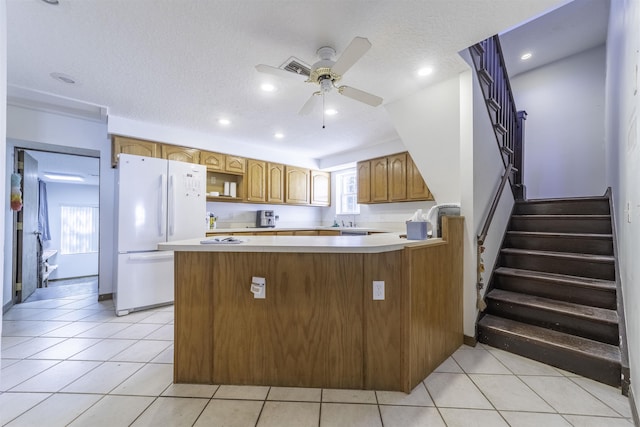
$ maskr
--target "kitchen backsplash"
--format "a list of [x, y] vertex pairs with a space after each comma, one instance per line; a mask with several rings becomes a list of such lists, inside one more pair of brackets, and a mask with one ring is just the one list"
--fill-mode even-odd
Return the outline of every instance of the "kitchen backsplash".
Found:
[[[335, 215], [335, 207], [316, 207], [237, 203], [207, 202], [207, 212], [213, 212], [217, 217], [217, 228], [237, 228], [254, 227], [256, 219], [256, 210], [272, 209], [278, 217], [275, 228], [331, 226], [335, 217], [340, 225], [361, 227], [382, 229], [392, 231], [404, 231], [406, 222], [417, 209], [422, 209], [425, 215], [435, 202], [412, 202], [360, 205], [360, 215]], [[203, 229], [206, 229], [206, 218], [203, 218]]]

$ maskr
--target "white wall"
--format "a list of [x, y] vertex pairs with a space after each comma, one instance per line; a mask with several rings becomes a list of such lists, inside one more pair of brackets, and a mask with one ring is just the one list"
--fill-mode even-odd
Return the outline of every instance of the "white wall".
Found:
[[526, 110], [528, 114], [525, 127], [525, 156], [524, 179], [528, 199], [603, 195], [606, 189], [604, 157], [604, 93], [606, 48], [600, 46], [519, 75], [511, 78], [511, 85], [518, 110]]
[[460, 202], [460, 104], [459, 79], [456, 77], [428, 87], [411, 96], [385, 106], [397, 131], [432, 193], [437, 203]]
[[[100, 154], [100, 251], [99, 294], [112, 293], [113, 281], [112, 275], [113, 267], [114, 188], [115, 177], [110, 158], [112, 148], [105, 123], [27, 109], [10, 105], [7, 109], [7, 142], [5, 182], [8, 187], [8, 177], [13, 169], [13, 148], [17, 146], [33, 149], [47, 150], [89, 155]], [[12, 243], [10, 236], [4, 241], [7, 248], [4, 255], [4, 281], [3, 290], [5, 302], [11, 297]], [[11, 216], [7, 216], [4, 222], [5, 235], [11, 236]], [[9, 212], [7, 200], [5, 211]]]
[[636, 411], [640, 413], [640, 403], [637, 384], [640, 384], [640, 312], [637, 307], [640, 296], [640, 219], [640, 187], [639, 183], [640, 171], [640, 131], [637, 123], [640, 106], [639, 81], [638, 70], [640, 59], [640, 1], [636, 0], [611, 2], [607, 43], [606, 100], [607, 181], [612, 188], [614, 194], [620, 274], [624, 297], [631, 378], [631, 385], [636, 405]]
[[93, 275], [97, 275], [99, 270], [98, 253], [80, 254], [64, 254], [60, 253], [61, 243], [61, 219], [60, 210], [61, 206], [99, 206], [99, 190], [98, 186], [48, 182], [47, 186], [48, 206], [51, 240], [44, 242], [43, 247], [47, 249], [55, 249], [59, 252], [50, 259], [49, 263], [59, 266], [49, 277], [50, 280], [80, 277]]
[[[6, 55], [6, 27], [6, 0], [1, 0], [0, 3], [0, 99], [6, 99], [7, 92], [6, 87], [7, 76], [6, 69], [7, 62]], [[5, 148], [6, 144], [6, 102], [0, 102], [0, 165], [5, 165], [5, 160], [6, 152]], [[11, 250], [9, 239], [5, 238], [5, 232], [4, 227], [0, 227], [0, 241], [4, 242], [0, 247], [0, 259], [3, 259], [6, 252]], [[0, 292], [0, 337], [2, 332], [2, 308], [9, 300], [4, 296], [4, 292]], [[0, 200], [6, 200], [5, 186], [0, 186]], [[0, 224], [4, 224], [6, 211], [5, 209], [0, 209]], [[4, 265], [0, 262], [0, 277], [4, 278]]]

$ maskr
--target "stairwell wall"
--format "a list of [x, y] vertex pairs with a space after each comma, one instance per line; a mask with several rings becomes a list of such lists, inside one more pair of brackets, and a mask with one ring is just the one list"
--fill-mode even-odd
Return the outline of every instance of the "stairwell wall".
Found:
[[638, 183], [640, 175], [640, 132], [636, 121], [640, 108], [639, 77], [640, 53], [640, 0], [630, 0], [611, 3], [607, 40], [605, 125], [607, 146], [606, 176], [608, 185], [612, 186], [618, 242], [619, 268], [625, 307], [629, 361], [631, 376], [631, 394], [635, 399], [634, 403], [636, 414], [640, 411], [640, 312], [637, 308], [637, 304], [640, 299], [640, 265], [637, 261], [640, 257], [640, 187]]
[[605, 155], [604, 134], [605, 71], [606, 47], [602, 45], [510, 78], [515, 101], [518, 108], [527, 111], [528, 115], [525, 125], [524, 180], [528, 199], [603, 195], [606, 189], [605, 168], [603, 160]]

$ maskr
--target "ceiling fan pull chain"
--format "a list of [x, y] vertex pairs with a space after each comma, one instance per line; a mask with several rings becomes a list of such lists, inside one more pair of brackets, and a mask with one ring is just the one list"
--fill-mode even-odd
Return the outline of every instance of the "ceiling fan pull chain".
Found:
[[325, 129], [325, 94], [323, 90], [322, 95], [322, 128]]

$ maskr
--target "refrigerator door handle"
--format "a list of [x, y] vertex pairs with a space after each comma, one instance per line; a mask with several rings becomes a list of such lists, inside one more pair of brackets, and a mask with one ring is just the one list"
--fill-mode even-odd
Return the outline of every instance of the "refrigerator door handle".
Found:
[[171, 259], [174, 255], [173, 251], [162, 251], [158, 253], [142, 253], [130, 254], [127, 259], [134, 261], [138, 260], [142, 261], [147, 260], [156, 260]]
[[168, 207], [169, 211], [168, 218], [169, 223], [168, 224], [168, 236], [173, 236], [175, 233], [175, 210], [176, 206], [175, 193], [175, 175], [171, 174], [169, 178], [169, 183], [168, 192], [169, 196]]
[[158, 209], [159, 215], [160, 217], [158, 222], [159, 226], [158, 232], [159, 236], [163, 236], [166, 229], [167, 213], [166, 209], [167, 207], [167, 196], [166, 192], [167, 184], [167, 176], [164, 174], [161, 175], [159, 191], [160, 209]]

